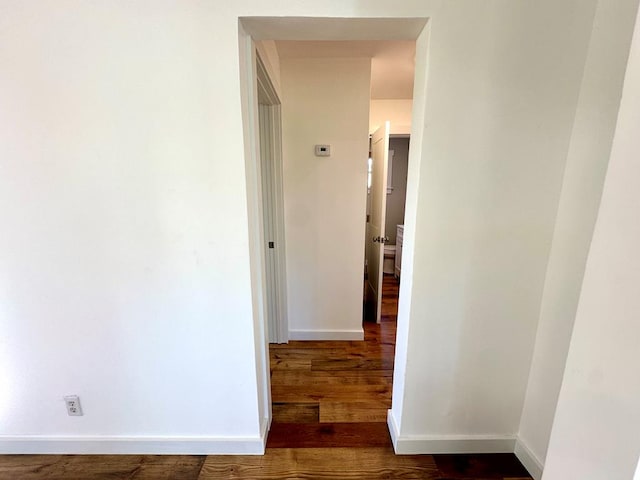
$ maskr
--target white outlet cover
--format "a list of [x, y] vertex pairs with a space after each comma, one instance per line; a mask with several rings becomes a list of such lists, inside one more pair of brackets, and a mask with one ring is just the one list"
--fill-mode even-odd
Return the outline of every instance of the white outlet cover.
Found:
[[65, 396], [64, 399], [66, 405], [68, 416], [83, 416], [83, 414], [79, 398], [79, 396], [75, 395]]

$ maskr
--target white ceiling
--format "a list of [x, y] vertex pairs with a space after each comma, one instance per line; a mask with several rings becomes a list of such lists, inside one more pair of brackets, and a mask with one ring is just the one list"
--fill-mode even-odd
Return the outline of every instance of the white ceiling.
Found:
[[285, 41], [275, 41], [280, 58], [325, 57], [368, 57], [372, 58], [371, 99], [411, 99], [413, 94], [413, 82], [415, 67], [415, 40], [401, 40], [351, 41], [301, 41], [283, 40]]

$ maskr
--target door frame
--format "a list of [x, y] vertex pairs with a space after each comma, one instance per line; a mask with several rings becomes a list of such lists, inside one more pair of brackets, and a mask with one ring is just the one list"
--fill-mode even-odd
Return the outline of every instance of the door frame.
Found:
[[[352, 19], [361, 22], [361, 29], [351, 29], [343, 22], [341, 27], [327, 33], [327, 27], [337, 19], [317, 17], [288, 17], [294, 20], [289, 26], [286, 22], [288, 18], [276, 17], [238, 17], [240, 63], [241, 102], [247, 188], [248, 231], [251, 274], [251, 285], [253, 308], [253, 333], [256, 346], [256, 371], [259, 400], [261, 437], [265, 440], [271, 421], [271, 403], [269, 353], [265, 320], [263, 230], [259, 210], [261, 190], [259, 183], [259, 156], [257, 144], [258, 136], [255, 59], [256, 55], [255, 39], [313, 40], [319, 38], [326, 40], [355, 40], [390, 39], [379, 32], [376, 26], [387, 21], [393, 22], [422, 21], [420, 33], [405, 38], [416, 40], [416, 66], [421, 65], [414, 72], [414, 92], [412, 106], [411, 144], [409, 154], [403, 249], [405, 268], [399, 294], [398, 329], [396, 336], [392, 406], [388, 416], [388, 426], [395, 449], [397, 445], [405, 387], [405, 373], [407, 365], [409, 332], [412, 320], [412, 309], [414, 248], [419, 184], [425, 133], [425, 117], [427, 94], [427, 81], [429, 66], [429, 43], [431, 24], [430, 18], [413, 19], [356, 17]], [[299, 23], [317, 22], [312, 28], [301, 29]]]
[[[374, 160], [372, 164], [372, 179], [371, 188], [368, 193], [370, 205], [370, 211], [367, 215], [365, 242], [365, 249], [367, 260], [367, 279], [365, 293], [365, 319], [372, 319], [374, 315], [376, 323], [381, 323], [382, 292], [384, 255], [384, 240], [371, 240], [373, 234], [377, 233], [377, 239], [386, 238], [385, 226], [386, 220], [386, 197], [388, 193], [389, 157], [390, 153], [389, 144], [391, 123], [386, 120], [371, 136], [371, 156]], [[379, 176], [380, 182], [380, 200], [377, 206], [379, 210], [379, 231], [372, 230], [375, 203], [373, 199], [375, 183], [373, 175]], [[382, 149], [382, 171], [376, 171], [375, 156], [376, 143], [374, 139], [382, 130], [382, 137], [379, 141], [383, 142]], [[373, 264], [368, 261], [377, 259], [377, 268], [374, 272], [377, 278], [373, 279]], [[378, 253], [374, 252], [379, 249]]]
[[[260, 150], [260, 172], [261, 186], [264, 194], [265, 185], [269, 183], [272, 189], [272, 195], [263, 196], [262, 209], [263, 223], [271, 223], [272, 230], [272, 238], [263, 238], [264, 249], [268, 248], [267, 243], [271, 241], [275, 242], [273, 265], [268, 260], [268, 253], [265, 253], [265, 277], [267, 318], [266, 318], [269, 343], [287, 343], [289, 339], [288, 330], [288, 319], [286, 273], [286, 249], [284, 215], [283, 170], [281, 117], [281, 102], [260, 54], [256, 51], [256, 67], [259, 137], [262, 136], [268, 140], [264, 146], [258, 139]], [[273, 168], [264, 168], [270, 164]]]
[[[260, 153], [260, 133], [258, 87], [258, 54], [255, 42], [239, 22], [238, 26], [240, 83], [241, 91], [240, 101], [242, 113], [245, 176], [246, 184], [246, 202], [248, 222], [247, 237], [249, 253], [250, 282], [252, 306], [252, 321], [251, 330], [255, 347], [255, 355], [256, 383], [258, 399], [260, 436], [265, 447], [272, 416], [268, 325], [267, 282], [261, 166]], [[277, 99], [277, 92], [267, 74], [266, 81], [262, 83], [263, 87], [269, 86], [266, 93]], [[272, 125], [272, 133], [280, 128], [280, 108], [278, 99], [278, 105], [274, 107], [276, 121]], [[283, 311], [287, 313], [286, 300], [286, 279], [279, 285], [285, 291], [279, 298], [285, 304]], [[260, 77], [264, 80], [265, 66], [262, 62]], [[280, 330], [288, 334], [288, 325], [283, 325]], [[280, 172], [282, 156], [279, 148], [279, 154]], [[286, 273], [286, 264], [279, 268]], [[273, 143], [281, 145], [281, 138]]]

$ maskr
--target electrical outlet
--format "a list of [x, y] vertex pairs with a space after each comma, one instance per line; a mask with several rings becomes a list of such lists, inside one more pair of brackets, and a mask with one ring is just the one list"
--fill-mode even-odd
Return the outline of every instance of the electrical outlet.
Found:
[[83, 414], [79, 398], [76, 394], [71, 396], [65, 396], [64, 398], [67, 410], [68, 416], [82, 416]]

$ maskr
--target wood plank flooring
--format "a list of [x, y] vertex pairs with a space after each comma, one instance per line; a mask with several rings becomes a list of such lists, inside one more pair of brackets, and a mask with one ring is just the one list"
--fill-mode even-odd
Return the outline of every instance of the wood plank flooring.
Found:
[[390, 409], [397, 309], [398, 282], [392, 277], [385, 276], [383, 303], [383, 321], [380, 325], [365, 323], [365, 342], [291, 342], [287, 345], [272, 345], [270, 350], [273, 411], [273, 419], [265, 456], [206, 456], [98, 455], [0, 455], [0, 480], [211, 480], [240, 479], [271, 480], [294, 479], [372, 479], [483, 480], [532, 480], [513, 454], [461, 455], [394, 455], [386, 423], [386, 410]]
[[265, 461], [267, 457], [255, 457], [233, 469], [222, 459], [218, 458], [205, 462], [200, 479], [238, 478], [269, 479], [277, 480], [286, 479], [401, 479], [436, 478], [439, 472], [432, 458], [417, 458], [417, 456], [402, 456], [392, 460], [394, 456], [391, 449], [369, 448], [299, 448], [295, 449], [274, 449], [270, 454], [273, 459]]
[[145, 480], [197, 480], [205, 460], [206, 456], [98, 455], [2, 455], [0, 459], [0, 479], [5, 480], [120, 480], [128, 479]]
[[295, 341], [282, 345], [270, 345], [271, 373], [271, 389], [273, 405], [273, 418], [266, 448], [389, 447], [390, 441], [386, 422], [387, 412], [391, 405], [392, 382], [396, 327], [398, 283], [391, 275], [385, 278], [381, 324], [364, 322], [365, 341]]
[[[208, 457], [202, 468], [199, 480], [228, 479], [257, 479], [261, 480], [300, 479], [357, 479], [376, 480], [380, 479], [473, 480], [531, 480], [524, 469], [517, 461], [513, 455], [457, 455], [453, 456], [427, 455], [395, 455], [391, 447], [377, 447], [341, 448], [277, 448], [269, 449], [264, 457]], [[451, 457], [455, 457], [452, 463]]]

